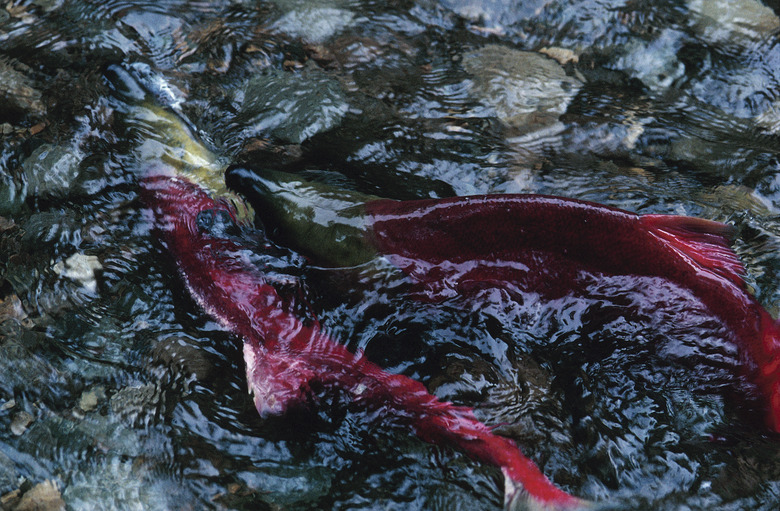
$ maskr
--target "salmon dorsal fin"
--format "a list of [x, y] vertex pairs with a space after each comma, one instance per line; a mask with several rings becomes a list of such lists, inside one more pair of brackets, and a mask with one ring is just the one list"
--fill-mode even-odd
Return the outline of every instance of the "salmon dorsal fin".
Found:
[[735, 237], [735, 228], [730, 225], [715, 221], [692, 217], [665, 215], [644, 215], [640, 218], [650, 232], [667, 242], [677, 252], [693, 261], [703, 268], [716, 273], [742, 288], [745, 287], [744, 277], [746, 273], [744, 267], [730, 246], [731, 242]]

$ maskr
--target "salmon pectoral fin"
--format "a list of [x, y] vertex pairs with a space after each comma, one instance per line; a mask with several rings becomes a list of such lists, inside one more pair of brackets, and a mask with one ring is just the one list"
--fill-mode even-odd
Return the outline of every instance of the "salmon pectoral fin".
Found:
[[260, 416], [265, 417], [284, 414], [290, 407], [302, 402], [309, 391], [311, 381], [315, 378], [315, 374], [303, 360], [297, 360], [280, 356], [267, 350], [260, 345], [251, 341], [245, 341], [243, 349], [249, 393], [253, 395], [254, 404]]
[[745, 270], [737, 256], [729, 246], [735, 235], [735, 227], [715, 221], [691, 217], [663, 215], [642, 215], [641, 221], [648, 231], [665, 242], [680, 255], [685, 258], [693, 261], [700, 266], [725, 278], [743, 289], [745, 285], [744, 280]]

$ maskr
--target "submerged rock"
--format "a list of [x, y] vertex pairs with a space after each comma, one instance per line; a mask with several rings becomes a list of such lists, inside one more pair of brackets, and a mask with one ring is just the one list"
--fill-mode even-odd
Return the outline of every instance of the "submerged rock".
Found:
[[466, 71], [472, 75], [472, 93], [493, 110], [498, 118], [510, 126], [525, 132], [554, 124], [564, 112], [583, 84], [581, 80], [567, 75], [563, 67], [555, 60], [538, 53], [522, 51], [496, 45], [489, 45], [464, 55], [463, 64]]
[[65, 386], [66, 376], [55, 369], [51, 363], [47, 360], [45, 350], [51, 343], [44, 334], [23, 327], [21, 322], [13, 319], [0, 323], [0, 372], [3, 376], [0, 380], [0, 395], [14, 396], [14, 389], [24, 388], [27, 395], [36, 398], [48, 398], [47, 389], [58, 386]]
[[20, 117], [26, 114], [31, 114], [37, 116], [44, 114], [45, 108], [40, 91], [35, 88], [35, 82], [27, 76], [26, 69], [22, 64], [0, 57], [0, 118]]
[[96, 256], [77, 253], [67, 258], [65, 261], [60, 261], [53, 266], [53, 271], [63, 277], [68, 278], [82, 285], [88, 292], [95, 293], [97, 290], [97, 284], [95, 272], [102, 269], [102, 265]]
[[212, 369], [212, 365], [203, 350], [184, 337], [170, 337], [159, 341], [152, 350], [152, 357], [155, 362], [168, 367], [175, 375], [181, 375], [188, 380], [202, 381], [207, 378]]
[[685, 37], [682, 32], [670, 29], [664, 29], [658, 36], [647, 42], [638, 38], [631, 39], [619, 52], [620, 55], [611, 67], [625, 72], [630, 75], [639, 79], [650, 89], [655, 91], [668, 88], [677, 80], [685, 77], [685, 66], [678, 60], [677, 56], [684, 43]]
[[17, 482], [16, 468], [14, 462], [0, 449], [0, 495], [4, 495], [0, 499], [0, 509], [4, 509], [5, 504], [4, 500], [6, 493], [16, 486]]
[[43, 144], [36, 149], [24, 160], [19, 168], [19, 172], [14, 175], [7, 173], [0, 174], [0, 214], [18, 214], [26, 199], [31, 196], [55, 196], [62, 197], [67, 195], [80, 173], [80, 164], [82, 157], [79, 151], [67, 145], [60, 145]]
[[174, 34], [192, 30], [181, 17], [164, 11], [156, 12], [152, 10], [136, 9], [124, 9], [117, 13], [121, 18], [121, 23], [131, 28], [139, 35], [151, 54], [155, 56], [158, 61], [167, 65], [173, 66], [177, 63], [174, 58], [177, 54], [177, 43]]
[[471, 23], [479, 24], [483, 31], [494, 33], [503, 33], [508, 31], [525, 20], [533, 18], [551, 4], [553, 0], [533, 0], [529, 1], [505, 0], [484, 0], [477, 2], [470, 0], [444, 0], [440, 3]]
[[752, 188], [743, 185], [725, 184], [710, 188], [704, 188], [697, 197], [698, 201], [707, 204], [712, 204], [712, 212], [713, 216], [720, 212], [731, 210], [748, 212], [759, 217], [770, 217], [777, 214], [777, 208], [768, 200], [759, 194]]
[[771, 134], [776, 135], [780, 132], [780, 101], [775, 101], [759, 115], [755, 119], [757, 125]]
[[22, 174], [27, 186], [29, 195], [66, 195], [79, 174], [80, 153], [69, 146], [61, 146], [45, 144], [35, 150], [22, 164]]
[[155, 417], [161, 405], [162, 397], [162, 392], [158, 385], [149, 383], [142, 385], [125, 387], [114, 394], [109, 401], [111, 410], [120, 416], [132, 422], [138, 421], [143, 423]]
[[25, 411], [20, 411], [13, 416], [11, 423], [10, 430], [14, 435], [19, 436], [23, 434], [31, 424], [35, 421], [35, 417], [31, 414]]
[[291, 36], [299, 38], [309, 43], [321, 43], [347, 28], [354, 21], [354, 14], [347, 10], [332, 7], [314, 6], [289, 11], [273, 24], [274, 28]]
[[9, 174], [4, 172], [0, 172], [0, 215], [13, 215], [17, 214], [23, 204], [26, 197], [26, 187], [20, 181]]
[[246, 139], [261, 135], [268, 134], [284, 141], [300, 143], [317, 133], [331, 128], [337, 125], [348, 111], [348, 104], [340, 84], [319, 70], [309, 67], [298, 73], [269, 70], [249, 80], [245, 86], [235, 97], [239, 107], [238, 121], [245, 125], [243, 132]]
[[75, 475], [64, 490], [63, 494], [70, 508], [85, 511], [162, 511], [172, 509], [193, 509], [192, 502], [188, 501], [188, 496], [177, 494], [182, 492], [181, 488], [176, 488], [169, 484], [164, 477], [157, 476], [153, 477], [146, 468], [136, 460], [128, 460], [118, 456], [113, 456], [96, 465], [94, 470], [87, 472], [80, 472]]
[[23, 494], [20, 501], [13, 507], [13, 511], [65, 511], [65, 503], [62, 498], [56, 482], [48, 480], [36, 485], [28, 491]]
[[771, 8], [756, 0], [689, 0], [688, 7], [691, 17], [691, 26], [703, 39], [711, 43], [723, 43], [728, 44], [739, 43], [744, 44], [765, 38], [780, 28], [780, 19]]

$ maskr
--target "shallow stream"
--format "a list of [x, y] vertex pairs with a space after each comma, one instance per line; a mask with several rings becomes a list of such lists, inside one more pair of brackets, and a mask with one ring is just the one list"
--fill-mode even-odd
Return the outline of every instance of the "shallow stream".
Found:
[[[140, 204], [134, 162], [137, 141], [123, 136], [123, 101], [106, 75], [112, 64], [133, 70], [161, 104], [188, 121], [200, 140], [227, 163], [292, 172], [358, 192], [399, 199], [490, 193], [542, 193], [589, 200], [642, 213], [686, 214], [731, 223], [738, 230], [734, 248], [747, 268], [750, 288], [775, 317], [780, 306], [780, 2], [752, 0], [625, 1], [301, 0], [183, 2], [29, 0], [0, 5], [0, 497], [9, 511], [35, 485], [53, 480], [58, 498], [71, 510], [310, 509], [501, 510], [504, 484], [500, 471], [449, 449], [428, 445], [399, 428], [371, 422], [365, 413], [333, 396], [306, 413], [262, 420], [246, 391], [240, 341], [223, 331], [190, 299]], [[755, 390], [741, 377], [739, 354], [704, 308], [665, 281], [607, 278], [593, 283], [589, 296], [544, 300], [532, 293], [493, 291], [433, 304], [409, 299], [402, 276], [372, 266], [331, 270], [312, 261], [297, 270], [313, 308], [331, 335], [391, 371], [419, 379], [438, 397], [475, 408], [478, 417], [515, 441], [559, 487], [611, 509], [776, 510], [780, 505], [780, 437], [765, 430]]]

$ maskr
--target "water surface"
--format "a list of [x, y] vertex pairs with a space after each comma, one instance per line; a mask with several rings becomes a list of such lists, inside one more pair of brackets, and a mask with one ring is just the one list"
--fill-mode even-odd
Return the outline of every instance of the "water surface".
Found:
[[[501, 509], [502, 474], [451, 449], [433, 447], [392, 426], [371, 423], [362, 411], [332, 396], [309, 413], [261, 420], [246, 392], [240, 341], [225, 333], [191, 301], [166, 253], [149, 231], [149, 216], [139, 204], [134, 162], [137, 141], [126, 138], [122, 122], [123, 100], [113, 93], [105, 71], [115, 63], [134, 70], [160, 103], [183, 115], [203, 142], [226, 162], [294, 172], [351, 190], [399, 199], [488, 193], [531, 192], [586, 199], [643, 213], [687, 214], [732, 223], [738, 231], [735, 249], [747, 266], [749, 285], [773, 314], [780, 304], [780, 157], [780, 5], [756, 0], [622, 1], [328, 1], [104, 2], [41, 0], [0, 6], [0, 495], [47, 480], [55, 480], [68, 509]], [[418, 379], [440, 398], [474, 407], [479, 418], [513, 438], [558, 486], [610, 509], [776, 509], [780, 503], [780, 440], [763, 429], [756, 393], [740, 376], [738, 355], [718, 323], [683, 291], [661, 281], [612, 278], [594, 281], [589, 294], [546, 301], [534, 294], [491, 291], [434, 305], [412, 300], [401, 276], [374, 268], [324, 269], [314, 262], [295, 269], [316, 312], [332, 335], [390, 370]]]

